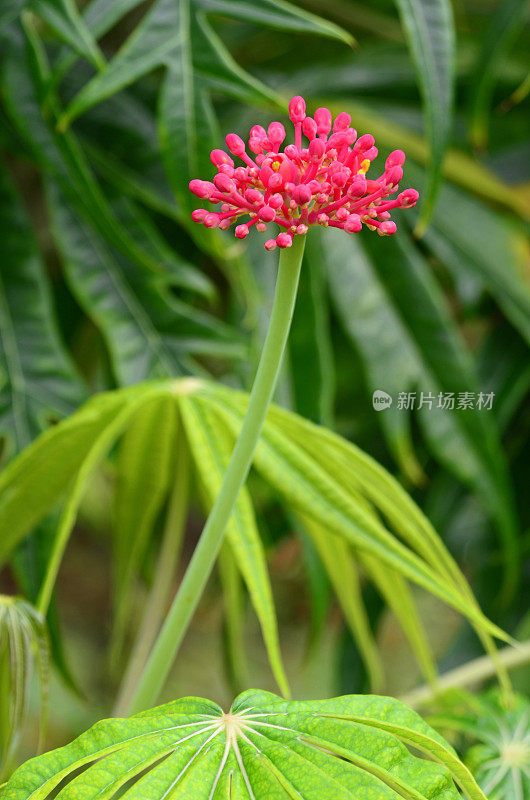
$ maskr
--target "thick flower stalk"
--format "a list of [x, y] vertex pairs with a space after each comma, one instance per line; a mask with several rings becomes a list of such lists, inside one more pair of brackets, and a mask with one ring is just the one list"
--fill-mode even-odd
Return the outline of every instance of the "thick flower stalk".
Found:
[[396, 232], [396, 225], [389, 217], [393, 208], [409, 208], [417, 204], [418, 192], [414, 189], [406, 189], [395, 197], [402, 179], [405, 154], [400, 150], [393, 151], [386, 160], [384, 172], [375, 179], [368, 178], [367, 173], [378, 154], [372, 134], [357, 135], [348, 112], [339, 113], [333, 122], [329, 109], [319, 107], [312, 118], [306, 115], [306, 104], [302, 97], [296, 95], [289, 103], [289, 117], [294, 126], [294, 143], [279, 151], [287, 135], [281, 122], [271, 122], [267, 131], [260, 125], [252, 126], [247, 147], [256, 157], [249, 155], [243, 139], [233, 132], [226, 136], [227, 149], [245, 165], [237, 166], [225, 150], [216, 149], [211, 152], [211, 160], [218, 171], [212, 182], [196, 179], [190, 182], [190, 190], [198, 197], [220, 205], [220, 210], [196, 209], [191, 218], [209, 228], [227, 229], [236, 222], [235, 237], [245, 239], [253, 225], [259, 232], [266, 232], [270, 224], [276, 224], [281, 230], [274, 238], [269, 238], [263, 246], [268, 250], [291, 247], [295, 236], [304, 236], [311, 225], [339, 228], [350, 234], [360, 231], [364, 225], [382, 235], [390, 235]]

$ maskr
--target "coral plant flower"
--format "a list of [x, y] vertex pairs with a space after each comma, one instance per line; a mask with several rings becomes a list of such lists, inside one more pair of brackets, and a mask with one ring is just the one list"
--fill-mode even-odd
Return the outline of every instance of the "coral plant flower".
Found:
[[232, 132], [226, 136], [227, 150], [242, 163], [238, 166], [227, 152], [215, 148], [211, 153], [211, 161], [218, 170], [212, 182], [195, 179], [190, 182], [189, 189], [198, 197], [220, 205], [218, 210], [196, 209], [191, 219], [210, 228], [218, 227], [224, 231], [236, 222], [235, 237], [245, 239], [252, 226], [264, 233], [272, 223], [280, 227], [280, 233], [264, 242], [267, 250], [291, 247], [294, 236], [305, 235], [311, 225], [339, 228], [350, 234], [360, 231], [363, 224], [382, 235], [390, 235], [396, 232], [396, 225], [390, 218], [390, 211], [395, 208], [409, 208], [417, 204], [418, 192], [414, 189], [407, 189], [396, 195], [403, 176], [404, 153], [400, 150], [393, 151], [386, 160], [384, 172], [375, 179], [368, 178], [367, 173], [378, 152], [372, 134], [358, 136], [347, 113], [339, 113], [333, 122], [329, 109], [319, 107], [312, 118], [306, 115], [306, 105], [303, 97], [295, 96], [289, 102], [289, 116], [295, 130], [294, 143], [281, 148], [286, 136], [285, 127], [279, 122], [272, 122], [266, 131], [261, 125], [252, 126], [247, 147], [255, 157], [250, 156], [242, 138]]

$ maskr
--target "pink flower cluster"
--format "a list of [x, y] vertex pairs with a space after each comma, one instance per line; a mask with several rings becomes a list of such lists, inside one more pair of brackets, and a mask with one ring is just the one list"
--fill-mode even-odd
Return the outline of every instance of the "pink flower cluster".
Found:
[[[378, 154], [373, 135], [365, 134], [358, 138], [348, 113], [339, 113], [333, 123], [330, 111], [325, 108], [318, 108], [313, 117], [306, 116], [306, 104], [302, 97], [296, 96], [289, 103], [289, 116], [295, 127], [295, 141], [279, 151], [287, 133], [280, 122], [272, 122], [266, 130], [258, 124], [251, 128], [248, 146], [255, 159], [247, 153], [244, 141], [234, 133], [226, 135], [226, 145], [231, 154], [240, 159], [244, 166], [236, 166], [233, 159], [223, 150], [216, 149], [211, 152], [211, 160], [218, 171], [212, 182], [195, 179], [190, 182], [189, 188], [197, 197], [206, 199], [215, 204], [221, 203], [220, 210], [196, 209], [191, 218], [209, 228], [227, 229], [236, 221], [235, 236], [244, 240], [254, 224], [259, 232], [266, 232], [269, 224], [274, 223], [283, 230], [275, 237], [268, 239], [264, 245], [267, 250], [290, 247], [294, 236], [306, 234], [310, 225], [339, 228], [350, 234], [360, 231], [363, 224], [382, 235], [392, 235], [397, 229], [388, 212], [395, 208], [411, 208], [418, 201], [418, 192], [413, 189], [405, 189], [393, 199], [403, 175], [404, 152], [400, 150], [393, 151], [387, 159], [383, 174], [375, 179], [366, 179], [366, 172]], [[308, 146], [303, 145], [302, 135], [308, 139]]]

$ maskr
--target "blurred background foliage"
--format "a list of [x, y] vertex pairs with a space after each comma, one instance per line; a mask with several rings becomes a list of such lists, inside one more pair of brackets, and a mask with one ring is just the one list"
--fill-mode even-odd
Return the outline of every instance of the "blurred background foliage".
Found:
[[[304, 94], [311, 112], [319, 105], [350, 112], [358, 133], [373, 132], [382, 155], [397, 147], [407, 152], [404, 182], [421, 190], [421, 208], [398, 219], [399, 235], [384, 241], [368, 233], [349, 238], [332, 231], [311, 232], [286, 364], [277, 401], [351, 439], [396, 474], [436, 527], [462, 567], [487, 614], [515, 637], [530, 636], [527, 585], [530, 574], [529, 458], [530, 316], [528, 221], [530, 216], [529, 5], [517, 0], [302, 0], [294, 5], [266, 0], [94, 0], [77, 6], [73, 0], [5, 0], [0, 3], [0, 231], [3, 251], [0, 266], [0, 407], [1, 461], [6, 463], [42, 430], [76, 410], [91, 393], [157, 377], [193, 375], [214, 377], [234, 387], [248, 388], [255, 367], [274, 285], [275, 264], [257, 235], [246, 242], [190, 224], [189, 178], [210, 176], [209, 148], [222, 146], [226, 130], [246, 135], [251, 124], [283, 118], [290, 95]], [[105, 656], [111, 629], [113, 568], [109, 565], [116, 463], [112, 458], [93, 474], [64, 564], [49, 622], [55, 664], [48, 745], [60, 744], [107, 711], [118, 681]], [[365, 690], [368, 681], [357, 648], [339, 612], [317, 553], [269, 489], [252, 475], [252, 490], [272, 574], [287, 669], [297, 697]], [[168, 685], [168, 695], [199, 694], [227, 703], [237, 682], [273, 687], [264, 652], [243, 590], [224, 562], [210, 587]], [[399, 695], [418, 683], [419, 672], [394, 618], [372, 587], [364, 586], [364, 599], [387, 671], [385, 691]], [[442, 672], [480, 654], [480, 647], [460, 618], [421, 594], [421, 613]], [[36, 600], [56, 522], [53, 516], [22, 545], [0, 577], [0, 591]], [[397, 393], [495, 392], [492, 410], [397, 409]], [[138, 611], [153, 578], [160, 531], [154, 522], [149, 553], [135, 587]], [[200, 505], [195, 497], [175, 581], [181, 575], [201, 527]], [[249, 645], [245, 670], [229, 653], [242, 625]], [[395, 398], [390, 410], [374, 412], [371, 393], [379, 388]], [[521, 671], [517, 685], [525, 692], [530, 681]]]

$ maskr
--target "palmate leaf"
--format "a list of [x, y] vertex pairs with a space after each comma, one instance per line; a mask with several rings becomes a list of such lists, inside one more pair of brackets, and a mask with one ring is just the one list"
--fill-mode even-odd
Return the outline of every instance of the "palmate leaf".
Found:
[[0, 437], [7, 439], [5, 454], [10, 455], [26, 446], [47, 425], [73, 412], [85, 398], [83, 385], [61, 341], [53, 316], [52, 304], [45, 278], [45, 268], [39, 256], [29, 221], [7, 175], [0, 168], [0, 234], [4, 247], [0, 280]]
[[[287, 506], [316, 525], [319, 538], [337, 536], [357, 558], [344, 575], [348, 584], [359, 563], [378, 586], [397, 575], [402, 579], [386, 598], [392, 607], [400, 606], [411, 614], [403, 626], [428, 679], [433, 677], [427, 647], [414, 616], [414, 607], [407, 595], [409, 580], [437, 596], [470, 619], [488, 650], [494, 649], [490, 636], [507, 637], [482, 614], [462, 574], [432, 527], [402, 488], [383, 468], [355, 447], [323, 427], [316, 426], [293, 413], [271, 407], [253, 465], [282, 498]], [[156, 402], [174, 403], [185, 424], [179, 424], [178, 435], [184, 436], [208, 500], [216, 493], [232, 444], [239, 432], [249, 396], [207, 381], [190, 378], [155, 382], [97, 396], [72, 417], [41, 436], [0, 474], [0, 565], [50, 509], [64, 502], [63, 518], [69, 522], [59, 529], [63, 548], [74, 523], [71, 509], [76, 507], [90, 470], [127, 428]], [[286, 690], [277, 640], [276, 617], [261, 543], [258, 536], [249, 495], [242, 494], [227, 538], [260, 621], [273, 669], [280, 685]], [[354, 632], [364, 641], [365, 658], [373, 650], [358, 588], [343, 587], [337, 593]], [[320, 555], [337, 588], [342, 576], [331, 564], [331, 551]], [[154, 521], [151, 516], [141, 539], [152, 535]], [[59, 464], [49, 475], [48, 464]], [[142, 449], [148, 448], [148, 435]]]
[[396, 0], [404, 27], [407, 33], [419, 85], [422, 92], [425, 110], [426, 131], [430, 146], [430, 157], [426, 193], [423, 201], [420, 225], [423, 230], [429, 222], [440, 183], [442, 162], [452, 129], [454, 84], [455, 78], [455, 38], [453, 16], [450, 0]]
[[[188, 181], [193, 175], [203, 174], [208, 162], [207, 152], [216, 145], [215, 120], [209, 97], [210, 91], [221, 92], [251, 103], [282, 104], [282, 98], [238, 66], [210, 24], [209, 14], [220, 14], [226, 17], [289, 31], [317, 34], [348, 42], [352, 39], [336, 26], [283, 2], [275, 0], [237, 0], [231, 3], [220, 0], [185, 0], [177, 4], [172, 0], [157, 0], [106, 68], [93, 78], [74, 98], [60, 121], [63, 130], [79, 115], [158, 67], [166, 67], [166, 72], [161, 89], [159, 108], [159, 130], [161, 147], [168, 174], [178, 199], [186, 207], [190, 202], [187, 190]], [[105, 15], [105, 26], [99, 25], [98, 34], [116, 23], [122, 15], [121, 3], [114, 3]]]
[[[227, 715], [213, 702], [197, 698], [185, 698], [126, 719], [103, 720], [68, 746], [27, 762], [10, 778], [1, 800], [41, 800], [56, 796], [62, 800], [110, 800], [118, 796], [127, 800], [161, 800], [168, 797], [201, 800], [398, 800], [459, 800], [458, 785], [468, 800], [487, 800], [452, 748], [412, 710], [395, 700], [374, 696], [351, 696], [315, 702], [286, 702], [271, 694], [253, 690], [238, 696]], [[59, 795], [53, 791], [61, 784]]]

